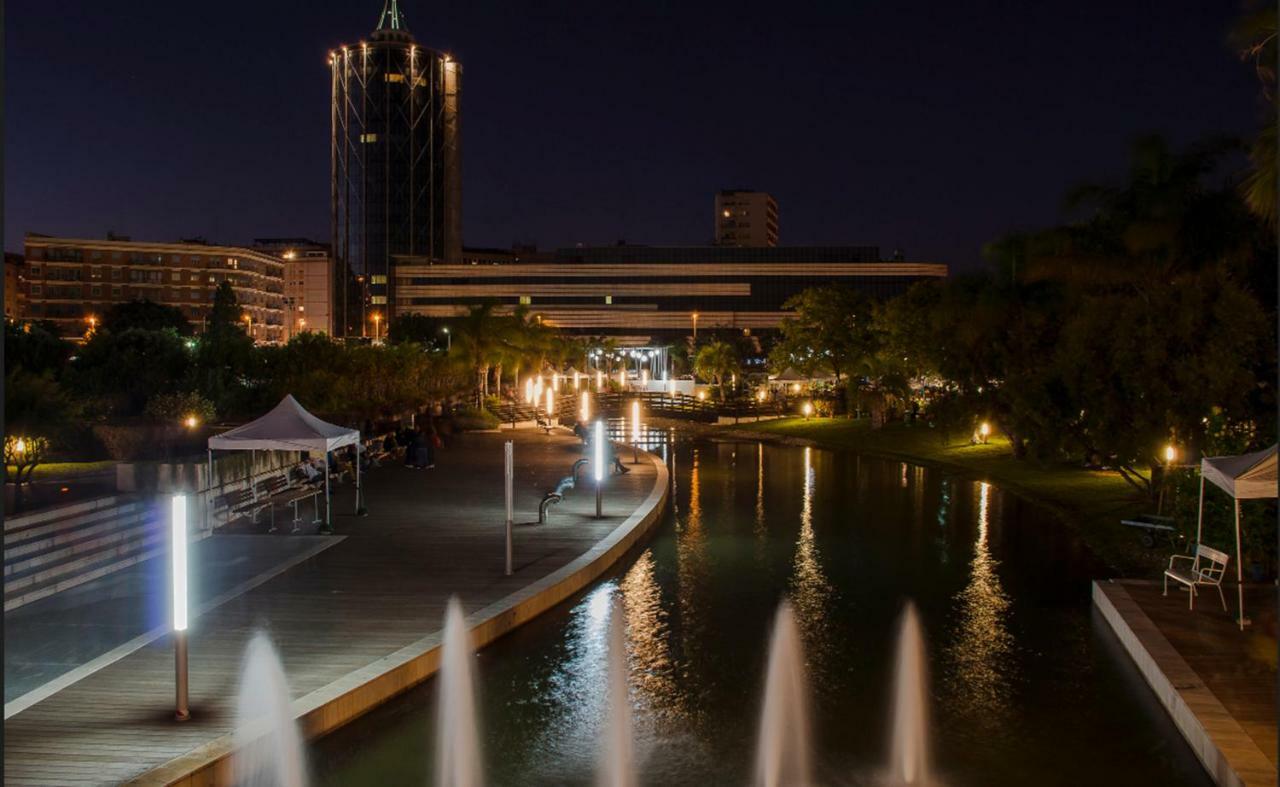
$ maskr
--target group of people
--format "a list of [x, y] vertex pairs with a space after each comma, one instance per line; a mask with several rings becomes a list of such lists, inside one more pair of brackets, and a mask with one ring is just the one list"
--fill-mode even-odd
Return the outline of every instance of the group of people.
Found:
[[390, 455], [399, 447], [404, 448], [404, 465], [416, 469], [430, 469], [435, 467], [435, 449], [441, 446], [441, 439], [434, 426], [429, 424], [426, 429], [405, 427], [394, 433], [389, 433], [384, 439], [384, 448]]

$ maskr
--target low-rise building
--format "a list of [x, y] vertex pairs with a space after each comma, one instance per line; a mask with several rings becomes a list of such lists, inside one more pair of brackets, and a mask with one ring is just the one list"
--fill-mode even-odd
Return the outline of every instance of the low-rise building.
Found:
[[273, 343], [286, 339], [284, 301], [284, 259], [261, 250], [193, 242], [174, 243], [60, 238], [28, 233], [25, 238], [26, 280], [24, 290], [26, 301], [24, 319], [51, 321], [66, 336], [82, 335], [94, 320], [118, 303], [144, 299], [179, 308], [198, 331], [202, 330], [219, 284], [229, 281], [247, 318], [246, 326], [255, 341]]
[[6, 320], [20, 320], [24, 315], [25, 298], [23, 292], [25, 276], [25, 263], [22, 255], [6, 252], [4, 256], [4, 315]]
[[309, 332], [333, 334], [332, 318], [335, 274], [329, 246], [304, 238], [255, 239], [254, 248], [269, 252], [280, 257], [284, 262], [284, 311], [285, 341], [298, 333]]
[[503, 312], [524, 305], [546, 322], [573, 333], [625, 337], [631, 342], [665, 339], [709, 329], [775, 330], [787, 314], [786, 301], [807, 288], [839, 283], [881, 298], [896, 295], [918, 280], [945, 278], [946, 264], [880, 260], [879, 247], [655, 247], [622, 245], [563, 249], [548, 253], [489, 254], [489, 263], [443, 264], [416, 257], [396, 257], [394, 314], [414, 313], [442, 317], [460, 314], [469, 306], [495, 300]]

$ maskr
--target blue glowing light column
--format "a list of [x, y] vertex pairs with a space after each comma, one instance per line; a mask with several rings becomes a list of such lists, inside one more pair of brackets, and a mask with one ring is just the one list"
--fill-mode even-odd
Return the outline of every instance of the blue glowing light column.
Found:
[[188, 656], [187, 639], [188, 617], [188, 557], [187, 534], [187, 503], [185, 495], [173, 495], [172, 502], [171, 540], [172, 561], [173, 603], [172, 623], [174, 632], [176, 687], [176, 706], [175, 717], [179, 722], [190, 719], [188, 700]]
[[594, 449], [593, 464], [596, 492], [596, 518], [602, 518], [602, 488], [605, 469], [604, 444], [605, 438], [603, 421], [597, 419], [594, 430]]

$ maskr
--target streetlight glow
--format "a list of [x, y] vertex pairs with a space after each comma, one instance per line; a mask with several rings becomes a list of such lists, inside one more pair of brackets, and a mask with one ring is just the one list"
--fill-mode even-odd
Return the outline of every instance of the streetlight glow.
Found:
[[185, 426], [190, 429], [194, 429], [198, 424], [198, 419], [193, 415], [188, 415], [184, 420]]
[[638, 399], [632, 401], [632, 439], [633, 443], [638, 443], [640, 439], [640, 403]]
[[802, 406], [802, 413], [807, 420], [811, 415], [813, 411], [813, 406], [811, 402], [806, 401]]
[[649, 381], [649, 374], [647, 369], [643, 369], [641, 373], [641, 383], [646, 389]]
[[554, 414], [555, 408], [555, 398], [554, 400], [555, 393], [552, 388], [546, 388], [546, 410], [548, 417]]
[[603, 372], [597, 369], [596, 376], [596, 386], [598, 391], [603, 389]]
[[187, 508], [185, 495], [174, 495], [172, 499], [172, 562], [173, 584], [173, 630], [181, 632], [188, 628], [187, 590], [188, 576], [187, 553]]
[[525, 400], [527, 404], [531, 404], [533, 401], [533, 378], [527, 378], [525, 385]]
[[595, 424], [594, 435], [593, 470], [594, 476], [597, 486], [603, 481], [604, 475], [604, 425], [602, 420], [597, 420]]
[[1164, 456], [1166, 464], [1173, 464], [1177, 457], [1177, 451], [1174, 445], [1170, 443], [1164, 448]]
[[585, 424], [589, 419], [590, 410], [589, 393], [586, 391], [582, 391], [580, 398], [580, 420]]

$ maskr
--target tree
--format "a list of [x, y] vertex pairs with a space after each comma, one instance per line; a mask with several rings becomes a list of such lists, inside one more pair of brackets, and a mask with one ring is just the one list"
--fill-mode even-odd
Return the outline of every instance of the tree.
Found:
[[230, 283], [223, 281], [215, 292], [214, 301], [205, 323], [205, 332], [197, 343], [191, 385], [223, 413], [245, 408], [250, 392], [247, 385], [252, 373], [254, 361], [254, 346], [242, 320], [242, 312]]
[[72, 352], [72, 345], [62, 339], [55, 333], [37, 323], [25, 323], [21, 324], [5, 322], [5, 363], [7, 371], [20, 367], [30, 372], [38, 374], [48, 371], [55, 375], [60, 374]]
[[8, 370], [5, 376], [5, 433], [47, 437], [59, 441], [71, 432], [80, 416], [82, 408], [79, 403], [54, 377], [52, 370], [33, 373], [19, 366]]
[[493, 312], [497, 303], [490, 301], [469, 308], [468, 312], [457, 322], [456, 333], [453, 340], [453, 354], [474, 373], [477, 406], [482, 406], [487, 392], [488, 374], [499, 346], [499, 334], [502, 329], [500, 318]]
[[132, 328], [119, 333], [97, 332], [86, 342], [73, 366], [73, 386], [88, 399], [107, 399], [116, 414], [129, 416], [141, 414], [148, 399], [154, 395], [178, 390], [184, 382], [191, 365], [190, 354], [183, 339], [171, 330], [156, 331]]
[[156, 331], [163, 330], [171, 330], [182, 336], [192, 336], [192, 327], [179, 308], [156, 303], [145, 298], [117, 304], [107, 311], [103, 318], [99, 329], [117, 333], [133, 328]]
[[838, 381], [843, 377], [861, 374], [872, 356], [877, 352], [877, 335], [874, 329], [872, 301], [861, 293], [848, 287], [831, 286], [805, 290], [787, 301], [783, 307], [794, 312], [780, 324], [780, 339], [774, 350], [773, 357], [810, 374], [816, 369], [829, 369]]
[[450, 326], [446, 320], [419, 314], [410, 313], [398, 315], [392, 319], [388, 327], [388, 341], [393, 344], [413, 342], [433, 350], [441, 350], [449, 346], [443, 331]]
[[1237, 22], [1232, 30], [1231, 41], [1244, 61], [1253, 61], [1266, 111], [1263, 127], [1252, 145], [1250, 156], [1253, 168], [1243, 183], [1244, 199], [1253, 213], [1274, 230], [1277, 224], [1276, 186], [1277, 182], [1277, 102], [1276, 79], [1277, 47], [1277, 10], [1274, 4], [1255, 3]]
[[733, 345], [718, 339], [714, 339], [699, 349], [694, 362], [694, 369], [697, 374], [705, 379], [712, 380], [720, 391], [720, 396], [723, 401], [726, 397], [725, 380], [739, 370], [739, 358]]

